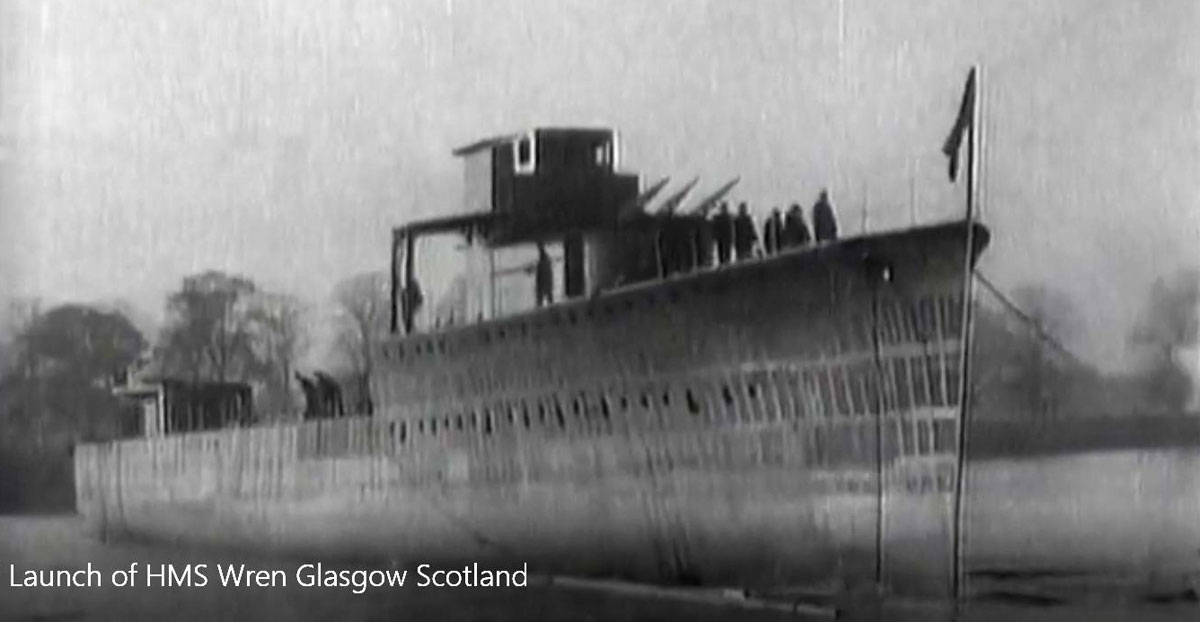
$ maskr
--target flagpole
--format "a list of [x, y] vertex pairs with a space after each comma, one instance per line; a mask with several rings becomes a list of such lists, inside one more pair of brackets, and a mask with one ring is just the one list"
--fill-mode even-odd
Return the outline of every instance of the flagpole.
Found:
[[960, 415], [956, 445], [956, 470], [954, 500], [952, 594], [957, 607], [964, 595], [965, 586], [964, 535], [967, 459], [972, 396], [970, 377], [971, 352], [974, 316], [974, 269], [975, 223], [978, 198], [977, 185], [980, 161], [981, 135], [981, 113], [983, 93], [982, 71], [980, 65], [974, 65], [971, 70], [974, 91], [971, 103], [971, 116], [968, 131], [966, 222], [966, 247], [964, 259], [964, 281], [963, 285], [960, 381], [959, 393]]

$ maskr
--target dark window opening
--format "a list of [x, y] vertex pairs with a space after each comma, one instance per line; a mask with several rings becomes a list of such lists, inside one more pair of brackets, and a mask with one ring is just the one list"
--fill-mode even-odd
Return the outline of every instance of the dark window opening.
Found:
[[724, 401], [727, 406], [732, 406], [734, 401], [732, 393], [728, 385], [723, 385], [722, 389], [722, 393]]
[[456, 427], [458, 430], [462, 430], [464, 426], [463, 425], [463, 416], [460, 414], [456, 416]]
[[609, 402], [607, 396], [602, 396], [600, 401], [601, 407], [602, 416], [606, 421], [610, 420], [611, 415]]
[[561, 429], [565, 429], [565, 417], [560, 403], [557, 400], [555, 403], [555, 412], [558, 423]]
[[533, 155], [532, 142], [528, 137], [523, 137], [516, 143], [516, 160], [515, 165], [518, 172], [522, 172], [531, 170], [533, 163], [532, 159]]
[[664, 391], [662, 395], [662, 401], [664, 406], [670, 406], [670, 396], [669, 391]]
[[650, 408], [650, 399], [648, 393], [643, 393], [641, 396], [641, 404], [643, 408]]
[[690, 388], [685, 391], [685, 398], [689, 412], [694, 415], [698, 415], [701, 409], [700, 405], [691, 389]]

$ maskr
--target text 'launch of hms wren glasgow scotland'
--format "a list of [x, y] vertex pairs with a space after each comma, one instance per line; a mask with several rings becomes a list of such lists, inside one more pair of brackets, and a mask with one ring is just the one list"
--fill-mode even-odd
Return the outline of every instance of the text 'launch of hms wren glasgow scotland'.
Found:
[[206, 587], [210, 585], [231, 588], [269, 588], [294, 586], [306, 588], [349, 588], [356, 594], [362, 594], [372, 588], [390, 588], [527, 587], [528, 565], [522, 564], [519, 569], [502, 570], [482, 568], [476, 563], [454, 568], [436, 568], [429, 564], [418, 564], [413, 571], [398, 568], [382, 569], [327, 568], [323, 563], [303, 563], [292, 572], [279, 569], [252, 568], [244, 564], [197, 563], [191, 564], [155, 564], [134, 562], [128, 567], [103, 573], [90, 562], [83, 568], [72, 570], [20, 569], [14, 564], [9, 564], [9, 588], [152, 587]]

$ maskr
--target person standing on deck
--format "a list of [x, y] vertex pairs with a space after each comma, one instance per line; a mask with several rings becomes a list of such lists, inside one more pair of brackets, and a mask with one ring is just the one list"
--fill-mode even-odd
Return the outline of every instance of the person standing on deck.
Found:
[[835, 215], [826, 190], [821, 190], [817, 203], [813, 207], [812, 218], [815, 237], [818, 242], [832, 241], [837, 239], [837, 225]]
[[782, 246], [783, 219], [779, 208], [773, 208], [771, 213], [766, 220], [764, 224], [763, 235], [763, 241], [764, 251], [766, 255], [772, 255], [778, 253]]
[[537, 245], [538, 255], [535, 272], [536, 306], [540, 307], [544, 305], [553, 303], [553, 272], [551, 260], [542, 243], [539, 241]]
[[751, 258], [758, 238], [754, 222], [749, 213], [747, 204], [743, 202], [739, 204], [738, 212], [733, 221], [734, 244], [738, 260], [745, 260]]
[[811, 235], [803, 217], [803, 213], [801, 208], [798, 203], [793, 203], [790, 207], [785, 218], [781, 238], [781, 248], [801, 247], [809, 244], [811, 240]]
[[712, 230], [717, 249], [718, 264], [724, 264], [730, 261], [733, 242], [733, 220], [726, 202], [722, 202], [712, 220]]
[[691, 228], [691, 232], [694, 246], [693, 250], [695, 254], [695, 266], [699, 269], [710, 267], [713, 262], [713, 227], [712, 222], [707, 218], [702, 216], [697, 218]]

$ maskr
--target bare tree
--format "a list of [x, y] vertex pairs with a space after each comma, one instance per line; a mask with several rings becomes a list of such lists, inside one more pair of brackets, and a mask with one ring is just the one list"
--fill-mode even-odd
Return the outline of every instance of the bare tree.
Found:
[[349, 367], [356, 385], [356, 397], [352, 400], [355, 410], [369, 413], [373, 411], [370, 380], [374, 370], [374, 350], [387, 330], [389, 304], [388, 275], [382, 272], [369, 272], [356, 275], [341, 282], [334, 289], [338, 326], [336, 336], [337, 347]]
[[1013, 295], [1014, 301], [1024, 314], [1021, 336], [1020, 371], [1015, 384], [1026, 398], [1030, 414], [1038, 420], [1047, 420], [1062, 408], [1067, 385], [1063, 357], [1058, 345], [1071, 338], [1078, 315], [1072, 303], [1062, 293], [1039, 284], [1028, 284], [1016, 288]]
[[1159, 278], [1152, 286], [1148, 303], [1142, 318], [1130, 335], [1130, 343], [1141, 360], [1140, 380], [1146, 405], [1155, 410], [1177, 413], [1184, 409], [1192, 395], [1193, 382], [1180, 359], [1181, 351], [1196, 345], [1200, 335], [1200, 270], [1187, 268], [1170, 279]]
[[303, 328], [304, 309], [299, 300], [289, 294], [259, 293], [251, 299], [247, 316], [253, 335], [258, 359], [264, 367], [263, 379], [264, 389], [263, 411], [272, 416], [293, 413], [296, 409], [291, 390], [291, 380], [296, 361], [302, 354], [309, 342]]
[[263, 363], [256, 357], [249, 304], [258, 288], [248, 279], [215, 271], [211, 271], [185, 278], [181, 289], [168, 298], [168, 324], [162, 336], [160, 350], [164, 371], [195, 380], [227, 381], [232, 380], [248, 381], [263, 372]]

